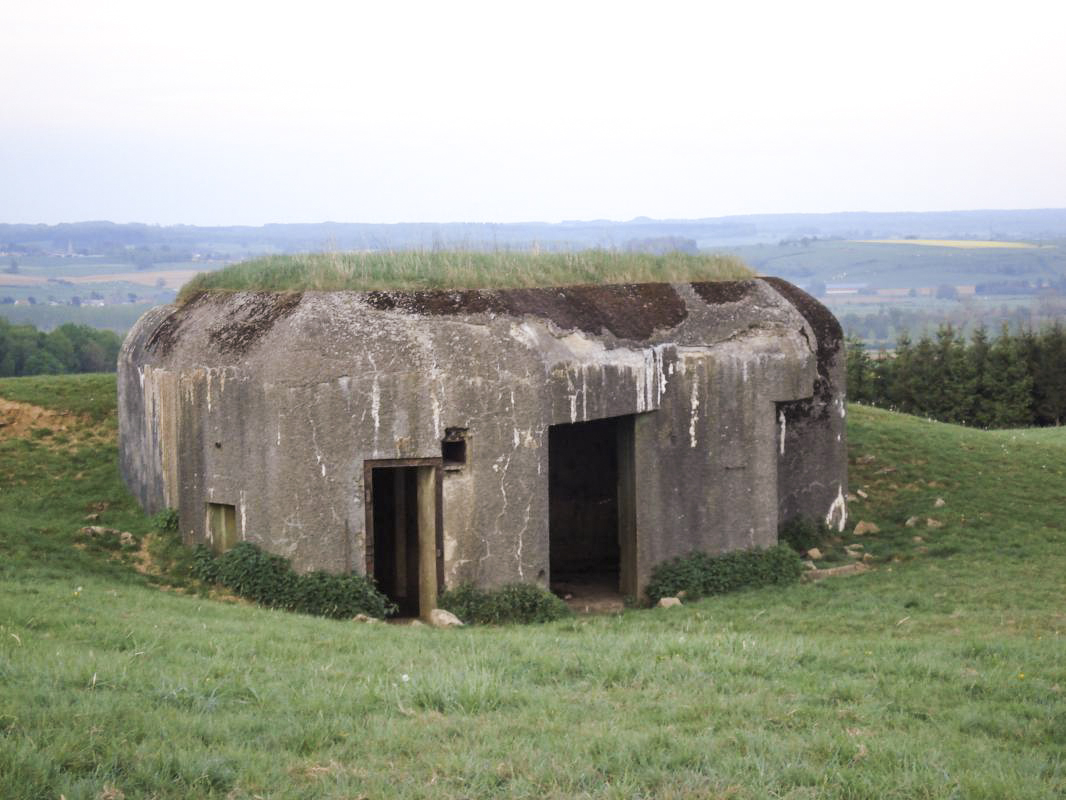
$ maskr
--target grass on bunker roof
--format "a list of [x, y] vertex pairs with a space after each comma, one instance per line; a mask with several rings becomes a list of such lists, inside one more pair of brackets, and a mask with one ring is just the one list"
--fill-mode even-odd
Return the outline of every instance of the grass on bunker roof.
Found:
[[[72, 546], [87, 511], [101, 509], [98, 523], [144, 535], [151, 528], [117, 478], [113, 437], [106, 443], [46, 434], [0, 438], [0, 797], [6, 798], [327, 798], [504, 797], [537, 798], [1052, 798], [1066, 793], [1066, 611], [1062, 603], [1066, 558], [1066, 430], [982, 432], [851, 405], [848, 426], [852, 489], [868, 496], [851, 504], [852, 521], [876, 521], [881, 533], [845, 537], [832, 551], [857, 543], [875, 556], [875, 570], [856, 577], [745, 592], [672, 608], [568, 620], [541, 626], [439, 630], [330, 621], [161, 591], [114, 559]], [[81, 392], [69, 391], [70, 376], [56, 376], [50, 402], [90, 417], [105, 389], [114, 404], [114, 375], [82, 378]], [[44, 400], [46, 385], [17, 379], [0, 383], [0, 396]], [[82, 392], [97, 398], [89, 410], [75, 404]]]
[[655, 255], [604, 250], [589, 250], [577, 252], [555, 253], [444, 251], [404, 251], [317, 253], [269, 256], [235, 264], [215, 272], [201, 273], [183, 287], [179, 302], [203, 291], [234, 291], [247, 290], [298, 291], [526, 288], [567, 285], [738, 280], [752, 277], [754, 273], [735, 256], [720, 254], [693, 255], [681, 253]]

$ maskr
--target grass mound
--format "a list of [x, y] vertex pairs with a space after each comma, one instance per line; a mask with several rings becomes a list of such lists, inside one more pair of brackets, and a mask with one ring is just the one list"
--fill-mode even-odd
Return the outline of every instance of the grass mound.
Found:
[[719, 254], [695, 255], [680, 253], [657, 255], [601, 250], [536, 254], [522, 252], [414, 251], [319, 253], [268, 256], [232, 265], [219, 271], [202, 273], [185, 285], [179, 297], [179, 303], [203, 291], [237, 291], [246, 290], [298, 291], [528, 288], [565, 285], [738, 280], [753, 277], [753, 272], [734, 256]]

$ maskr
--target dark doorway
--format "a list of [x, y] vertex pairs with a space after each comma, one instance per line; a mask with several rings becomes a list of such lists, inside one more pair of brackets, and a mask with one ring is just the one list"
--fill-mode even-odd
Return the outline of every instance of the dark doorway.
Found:
[[415, 617], [427, 615], [434, 607], [439, 583], [439, 499], [440, 495], [439, 462], [434, 461], [425, 465], [382, 462], [367, 462], [364, 474], [368, 499], [367, 510], [367, 574], [372, 575], [379, 589], [398, 606], [400, 616]]
[[619, 604], [624, 594], [632, 593], [631, 576], [633, 559], [632, 468], [633, 416], [626, 416], [579, 423], [551, 426], [549, 430], [549, 485], [550, 567], [552, 588], [579, 608]]

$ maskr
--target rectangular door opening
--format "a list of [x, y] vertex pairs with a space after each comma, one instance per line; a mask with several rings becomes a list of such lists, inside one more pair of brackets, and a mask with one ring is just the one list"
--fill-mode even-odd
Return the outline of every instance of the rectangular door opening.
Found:
[[238, 540], [236, 509], [234, 505], [229, 504], [207, 503], [207, 533], [211, 548], [216, 555], [222, 554], [235, 546]]
[[556, 425], [549, 428], [549, 556], [552, 589], [579, 610], [610, 610], [621, 605], [624, 597], [633, 593], [635, 578], [635, 533], [633, 463], [633, 416], [625, 416], [578, 423]]
[[426, 616], [435, 607], [441, 568], [439, 459], [401, 462], [367, 462], [364, 471], [367, 499], [367, 574], [373, 577], [378, 588], [398, 606], [400, 617]]

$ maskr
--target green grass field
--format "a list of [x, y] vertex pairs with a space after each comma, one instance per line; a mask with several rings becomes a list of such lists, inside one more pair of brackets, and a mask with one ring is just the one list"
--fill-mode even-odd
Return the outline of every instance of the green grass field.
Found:
[[526, 252], [410, 251], [323, 253], [269, 256], [236, 264], [214, 272], [202, 273], [184, 286], [179, 298], [186, 298], [205, 290], [337, 290], [510, 288], [609, 283], [678, 282], [744, 279], [754, 274], [738, 258], [728, 255], [689, 255], [677, 252], [660, 256], [604, 250], [535, 254]]
[[860, 576], [736, 594], [676, 608], [577, 618], [543, 626], [446, 630], [338, 622], [269, 611], [169, 588], [130, 569], [137, 547], [108, 547], [76, 535], [88, 514], [141, 540], [152, 529], [116, 476], [113, 375], [0, 380], [0, 397], [87, 416], [0, 438], [0, 798], [326, 798], [507, 797], [540, 798], [1052, 798], [1066, 795], [1066, 430], [980, 432], [853, 406], [848, 417], [853, 487], [869, 497], [852, 504], [852, 520], [876, 521], [882, 533], [844, 539], [829, 547], [829, 561], [844, 560], [843, 545], [860, 541], [876, 569]]

